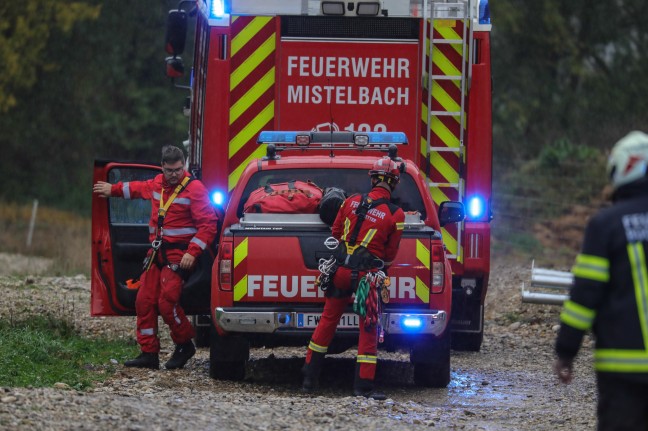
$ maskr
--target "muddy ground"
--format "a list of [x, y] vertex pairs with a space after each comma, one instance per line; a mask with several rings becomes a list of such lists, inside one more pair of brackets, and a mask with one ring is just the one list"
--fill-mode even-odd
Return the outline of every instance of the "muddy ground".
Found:
[[[590, 430], [595, 428], [595, 386], [591, 363], [591, 348], [589, 339], [576, 362], [575, 381], [570, 385], [560, 385], [551, 373], [552, 349], [558, 322], [559, 306], [523, 304], [520, 299], [520, 284], [529, 280], [531, 263], [495, 257], [493, 261], [490, 288], [487, 299], [485, 338], [481, 352], [452, 352], [452, 382], [446, 389], [424, 389], [414, 386], [407, 352], [381, 353], [377, 382], [389, 396], [388, 401], [374, 401], [350, 396], [354, 353], [350, 351], [328, 359], [322, 392], [314, 397], [301, 395], [299, 369], [303, 362], [304, 348], [254, 349], [244, 383], [212, 381], [208, 375], [208, 349], [201, 348], [185, 369], [152, 371], [125, 369], [120, 364], [112, 378], [90, 390], [80, 392], [60, 384], [50, 388], [7, 388], [0, 383], [0, 429], [71, 430], [174, 430], [178, 429], [237, 430], [418, 430], [426, 429], [497, 430]], [[33, 275], [0, 275], [0, 315], [5, 318], [36, 312], [53, 312], [71, 318], [82, 333], [88, 336], [134, 337], [134, 318], [94, 318], [89, 316], [89, 281], [84, 277], [47, 277], [47, 261], [34, 261], [26, 265]], [[163, 358], [171, 353], [171, 343], [165, 331]], [[17, 258], [0, 254], [0, 261], [10, 261]], [[331, 369], [340, 370], [334, 376]]]

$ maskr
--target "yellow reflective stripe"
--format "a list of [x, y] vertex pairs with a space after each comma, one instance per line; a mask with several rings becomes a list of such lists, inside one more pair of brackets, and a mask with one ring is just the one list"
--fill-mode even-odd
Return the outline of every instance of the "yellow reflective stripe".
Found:
[[377, 229], [369, 229], [367, 233], [361, 242], [360, 245], [364, 247], [367, 247], [375, 235], [377, 231]]
[[[446, 20], [435, 20], [434, 27], [443, 39], [450, 40], [459, 40], [463, 39], [462, 35], [458, 34], [455, 29], [456, 25], [456, 21], [452, 20], [447, 20], [450, 22], [443, 22]], [[451, 44], [457, 53], [462, 54], [462, 44], [458, 43], [459, 44]]]
[[[451, 96], [450, 96], [440, 84], [436, 82], [433, 82], [432, 87], [432, 98], [440, 103], [444, 110], [450, 112], [459, 112], [461, 109], [460, 104]], [[458, 117], [454, 117], [458, 122]]]
[[[459, 183], [459, 175], [457, 171], [448, 163], [448, 161], [437, 152], [432, 152], [430, 156], [430, 160], [432, 165], [444, 178], [448, 183]], [[452, 156], [457, 157], [456, 154]]]
[[416, 296], [424, 303], [428, 304], [430, 301], [430, 290], [427, 284], [417, 276], [416, 279]]
[[240, 280], [238, 281], [234, 287], [234, 298], [233, 296], [234, 301], [238, 301], [242, 299], [247, 293], [247, 283], [248, 285], [247, 275], [246, 275]]
[[609, 260], [605, 258], [598, 256], [583, 254], [578, 254], [575, 264], [572, 269], [574, 276], [600, 282], [609, 282]]
[[247, 257], [248, 253], [248, 237], [246, 237], [240, 244], [235, 247], [234, 252], [234, 268], [235, 268]]
[[357, 363], [363, 363], [376, 364], [377, 362], [377, 356], [371, 355], [357, 355]]
[[644, 350], [597, 349], [594, 353], [595, 368], [597, 371], [612, 372], [625, 372], [629, 373], [638, 372], [648, 372], [648, 352]]
[[441, 229], [443, 239], [449, 254], [459, 256], [459, 249], [457, 239], [452, 236], [445, 228]]
[[396, 230], [404, 230], [405, 224], [406, 223], [402, 222], [400, 223], [396, 223]]
[[[260, 112], [235, 136], [230, 140], [229, 147], [229, 158], [232, 158], [242, 147], [256, 136], [259, 132], [274, 116], [274, 101], [272, 101]], [[265, 150], [265, 146], [261, 146]]]
[[231, 46], [231, 56], [235, 56], [239, 50], [249, 42], [255, 34], [256, 35], [273, 17], [256, 17], [248, 24], [232, 39]]
[[[433, 188], [429, 188], [431, 196], [432, 196], [433, 200], [437, 205], [438, 206], [442, 202], [451, 200], [441, 189], [440, 187], [431, 187]], [[426, 179], [429, 181], [429, 178]]]
[[431, 129], [444, 143], [447, 147], [452, 148], [459, 148], [460, 144], [459, 137], [454, 133], [447, 128], [445, 124], [441, 121], [439, 117], [433, 116], [431, 120]]
[[443, 74], [450, 76], [460, 76], [461, 72], [440, 50], [437, 46], [433, 46], [433, 51], [432, 55], [434, 64], [436, 64], [441, 70]]
[[230, 90], [234, 90], [249, 74], [249, 73], [255, 69], [269, 56], [275, 51], [275, 35], [274, 33], [265, 41], [235, 70], [230, 74]]
[[228, 191], [232, 191], [238, 182], [241, 176], [243, 171], [252, 160], [260, 158], [266, 155], [266, 145], [259, 145], [241, 164], [232, 171], [228, 178]]
[[343, 234], [341, 239], [344, 241], [346, 241], [349, 233], [350, 227], [350, 219], [348, 218], [346, 218], [344, 222], [344, 227]]
[[590, 329], [596, 315], [596, 311], [583, 306], [570, 300], [564, 301], [564, 306], [560, 316], [561, 322], [580, 330], [586, 330]]
[[430, 251], [420, 240], [416, 240], [416, 257], [424, 266], [428, 270], [430, 270]]
[[321, 346], [315, 343], [311, 340], [308, 347], [311, 350], [320, 353], [327, 353], [328, 347], [326, 346]]
[[639, 242], [627, 244], [628, 257], [630, 261], [636, 300], [638, 309], [638, 313], [645, 349], [648, 350], [648, 271], [646, 267], [646, 258], [643, 244]]
[[269, 89], [275, 84], [275, 68], [273, 67], [258, 81], [238, 100], [234, 103], [230, 109], [230, 124], [232, 124], [244, 113], [248, 110], [253, 103]]

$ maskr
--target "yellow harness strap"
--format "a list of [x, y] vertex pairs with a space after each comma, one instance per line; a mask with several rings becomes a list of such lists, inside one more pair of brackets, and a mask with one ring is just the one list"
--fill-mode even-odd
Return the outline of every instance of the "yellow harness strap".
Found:
[[177, 196], [185, 187], [189, 181], [191, 177], [187, 176], [182, 181], [175, 189], [173, 193], [169, 198], [169, 199], [165, 204], [163, 196], [164, 189], [161, 190], [160, 199], [160, 207], [158, 213], [158, 217], [164, 217], [169, 207]]

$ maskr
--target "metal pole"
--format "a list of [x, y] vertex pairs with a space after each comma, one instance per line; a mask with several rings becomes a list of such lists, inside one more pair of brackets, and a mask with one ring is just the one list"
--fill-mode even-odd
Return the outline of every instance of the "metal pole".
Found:
[[28, 248], [30, 248], [32, 243], [33, 234], [38, 206], [38, 201], [36, 198], [33, 203], [33, 205], [31, 217], [28, 232], [27, 238], [27, 242], [26, 244]]

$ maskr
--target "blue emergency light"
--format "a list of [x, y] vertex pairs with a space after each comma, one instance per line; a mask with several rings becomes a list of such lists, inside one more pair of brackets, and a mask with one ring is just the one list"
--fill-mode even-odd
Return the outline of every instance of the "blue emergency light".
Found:
[[489, 0], [480, 0], [479, 5], [479, 23], [482, 24], [491, 24], [490, 12], [489, 7]]
[[222, 192], [217, 190], [211, 193], [211, 200], [214, 205], [221, 207], [223, 207], [225, 203], [225, 194]]
[[203, 0], [203, 2], [199, 2], [199, 6], [203, 14], [207, 16], [209, 24], [212, 26], [229, 26], [229, 12], [226, 8], [225, 0]]
[[291, 144], [297, 144], [301, 146], [305, 146], [309, 144], [326, 144], [330, 143], [353, 144], [362, 147], [369, 145], [407, 144], [408, 140], [404, 132], [317, 132], [295, 131], [261, 131], [257, 141], [260, 145], [269, 143], [290, 145]]
[[468, 218], [472, 220], [476, 220], [484, 218], [486, 214], [487, 205], [484, 198], [480, 196], [471, 196], [467, 201], [468, 205], [467, 206]]
[[423, 321], [422, 318], [414, 316], [408, 316], [402, 319], [402, 326], [405, 331], [415, 331], [421, 329], [423, 325]]

